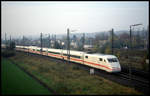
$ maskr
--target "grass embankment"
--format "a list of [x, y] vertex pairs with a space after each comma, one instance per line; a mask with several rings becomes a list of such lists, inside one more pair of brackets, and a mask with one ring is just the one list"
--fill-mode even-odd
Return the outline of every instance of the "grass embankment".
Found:
[[8, 59], [2, 58], [1, 63], [1, 76], [2, 76], [1, 78], [2, 82], [1, 80], [2, 88], [2, 95], [11, 95], [9, 94], [18, 95], [28, 95], [26, 94], [34, 95], [47, 94], [51, 94], [46, 88], [41, 85], [35, 80], [33, 79], [20, 69], [15, 65], [11, 63]]
[[23, 53], [17, 53], [16, 56], [9, 58], [18, 64], [23, 67], [28, 71], [33, 74], [38, 78], [40, 79], [59, 94], [82, 94], [96, 94], [103, 95], [110, 94], [108, 95], [115, 94], [141, 94], [141, 93], [134, 90], [134, 89], [123, 86], [113, 82], [105, 79], [99, 76], [95, 75], [88, 75], [90, 74], [86, 71], [79, 68], [78, 67], [77, 65], [71, 64], [70, 65], [62, 62], [63, 61], [57, 62], [53, 61], [48, 58], [30, 55], [28, 56], [27, 54]]

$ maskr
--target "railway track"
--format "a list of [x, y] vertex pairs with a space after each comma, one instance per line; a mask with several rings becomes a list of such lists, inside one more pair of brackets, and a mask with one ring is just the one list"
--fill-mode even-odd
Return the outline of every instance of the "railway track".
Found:
[[[139, 91], [144, 93], [145, 95], [149, 94], [149, 80], [146, 79], [142, 77], [138, 76], [132, 74], [131, 77], [131, 79], [128, 73], [123, 71], [124, 72], [114, 73], [109, 73], [99, 69], [93, 68], [94, 70], [95, 75], [97, 75], [105, 78], [112, 81], [116, 82], [120, 84], [134, 88]], [[59, 59], [52, 57], [47, 56], [33, 53], [29, 53], [30, 55], [34, 55], [42, 57], [46, 57], [47, 58], [51, 61], [62, 63], [62, 62], [67, 63], [68, 63], [68, 61], [60, 59]], [[84, 70], [89, 71], [91, 67], [77, 63], [73, 62], [70, 62], [70, 64], [74, 64], [78, 66], [80, 68]], [[23, 51], [18, 51], [21, 52]], [[28, 52], [23, 52], [26, 53]]]
[[144, 79], [140, 77], [134, 76], [136, 75], [131, 75], [131, 79], [130, 76], [126, 73], [121, 72], [119, 73], [112, 73], [114, 74], [107, 73], [103, 71], [98, 69], [94, 69], [96, 70], [95, 73], [96, 74], [102, 76], [107, 79], [118, 83], [123, 85], [131, 87], [139, 91], [144, 93], [146, 95], [150, 94], [149, 93], [149, 81]]
[[149, 87], [149, 81], [143, 78], [135, 76], [136, 75], [130, 75], [126, 73], [121, 72], [119, 73], [115, 73], [115, 75], [116, 75], [123, 78], [123, 79], [128, 80], [130, 80], [128, 81], [132, 83], [131, 86], [137, 86], [138, 84], [139, 88], [141, 86], [147, 88]]
[[133, 75], [129, 76], [131, 75], [123, 72], [119, 72], [121, 73], [117, 73], [114, 75], [118, 75], [125, 78], [137, 81], [142, 83], [149, 84], [149, 81], [147, 79], [139, 77], [140, 76]]
[[[131, 68], [131, 73], [134, 75], [147, 79], [149, 79], [149, 72], [141, 71], [143, 70], [138, 70], [132, 67]], [[127, 73], [129, 73], [129, 67], [127, 66], [123, 66], [122, 64], [122, 72]]]

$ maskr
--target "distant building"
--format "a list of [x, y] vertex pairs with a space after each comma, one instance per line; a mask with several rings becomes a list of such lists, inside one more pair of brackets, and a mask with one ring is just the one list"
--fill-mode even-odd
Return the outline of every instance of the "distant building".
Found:
[[73, 48], [77, 48], [78, 46], [76, 42], [72, 41], [70, 44]]
[[64, 46], [65, 44], [65, 42], [61, 42], [61, 45]]
[[61, 40], [55, 40], [60, 44], [61, 44]]
[[90, 50], [93, 49], [93, 45], [84, 45], [84, 49], [86, 50]]

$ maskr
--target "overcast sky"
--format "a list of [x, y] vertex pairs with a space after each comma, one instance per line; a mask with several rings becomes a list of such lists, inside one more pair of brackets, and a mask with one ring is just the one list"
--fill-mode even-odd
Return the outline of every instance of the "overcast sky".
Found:
[[13, 38], [16, 37], [22, 37], [23, 35], [28, 36], [36, 36], [40, 35], [41, 32], [45, 34], [49, 33], [52, 34], [61, 34], [66, 33], [68, 27], [69, 28], [73, 30], [79, 30], [75, 32], [82, 32], [80, 33], [87, 32], [92, 32], [107, 31], [111, 29], [113, 27], [115, 31], [122, 30], [129, 30], [129, 25], [133, 24], [142, 23], [146, 29], [149, 24], [149, 3], [145, 1], [143, 2], [138, 2], [140, 1], [134, 2], [127, 1], [125, 2], [99, 2], [101, 1], [93, 2], [65, 2], [67, 1], [59, 2], [47, 2], [49, 1], [41, 2], [35, 2], [37, 1], [28, 2], [22, 1], [18, 2], [14, 2], [5, 1], [1, 2], [1, 11], [2, 15], [1, 20], [1, 35], [3, 39], [6, 32], [8, 37], [10, 34]]

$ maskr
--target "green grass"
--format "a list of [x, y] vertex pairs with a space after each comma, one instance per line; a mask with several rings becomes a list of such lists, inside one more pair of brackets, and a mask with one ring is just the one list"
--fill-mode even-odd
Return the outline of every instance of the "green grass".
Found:
[[30, 94], [28, 95], [32, 95], [36, 94], [35, 95], [43, 94], [47, 95], [45, 94], [51, 94], [46, 88], [41, 85], [35, 80], [28, 75], [20, 69], [15, 65], [11, 63], [8, 59], [2, 58], [1, 65], [1, 76], [2, 92], [3, 95], [7, 95], [11, 94], [16, 95], [16, 94], [19, 95], [23, 95], [21, 94], [25, 95]]
[[139, 92], [132, 88], [127, 87], [105, 79], [103, 77], [95, 75], [89, 75], [89, 72], [86, 71], [77, 67], [77, 65], [69, 64], [71, 65], [61, 62], [62, 61], [58, 62], [53, 61], [48, 58], [29, 55], [29, 57], [27, 54], [18, 52], [15, 57], [11, 57], [9, 58], [21, 66], [24, 67], [27, 71], [31, 73], [48, 85], [51, 89], [55, 90], [58, 94], [70, 94], [81, 95], [86, 94], [93, 95], [114, 95], [112, 94], [126, 95], [130, 94], [130, 95], [134, 94], [139, 95], [143, 93]]

